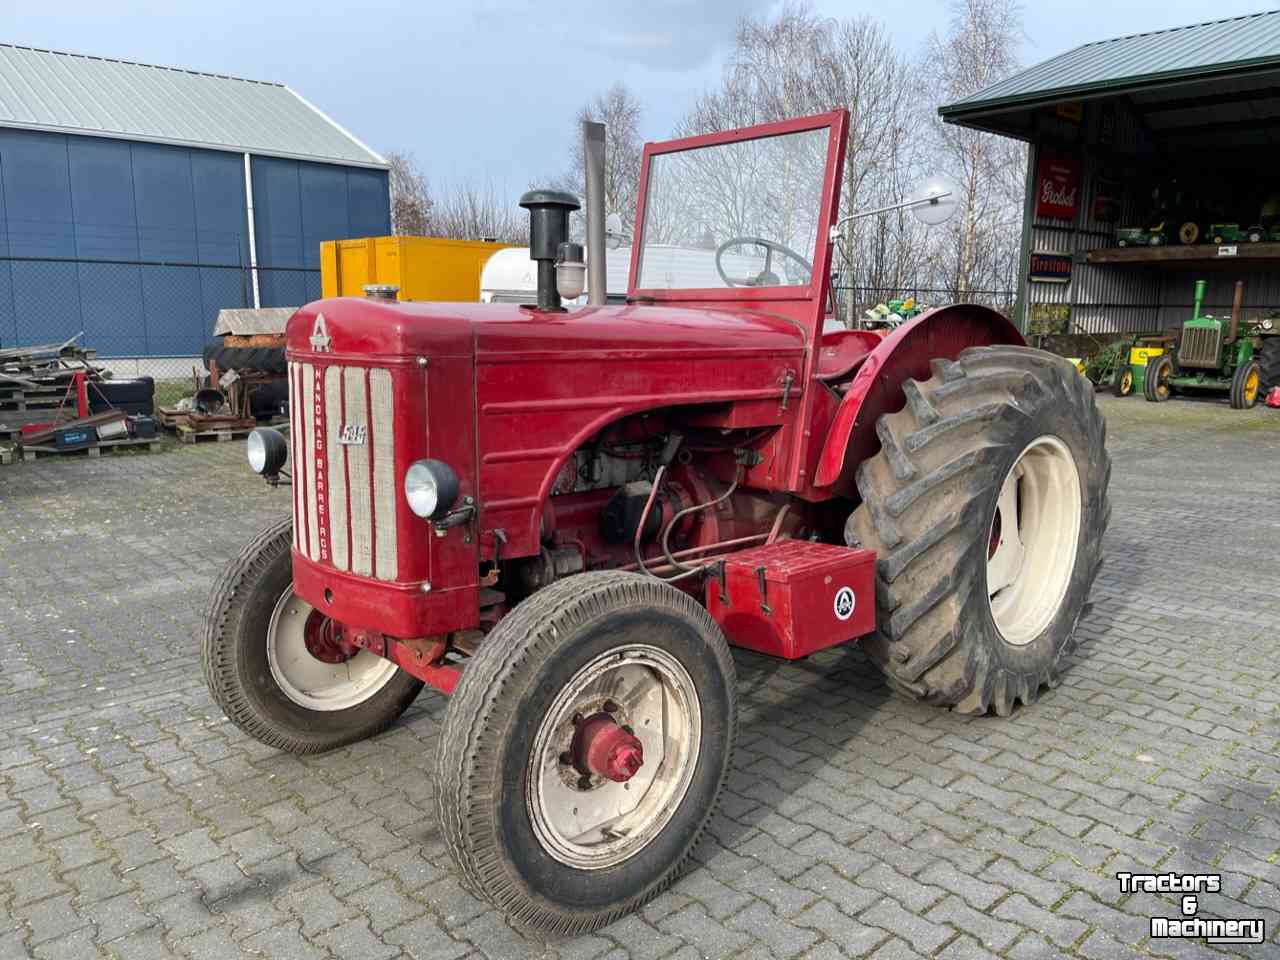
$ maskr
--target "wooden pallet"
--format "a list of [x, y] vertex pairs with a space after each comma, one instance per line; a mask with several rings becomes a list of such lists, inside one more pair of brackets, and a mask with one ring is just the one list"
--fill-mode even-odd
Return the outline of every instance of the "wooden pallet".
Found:
[[198, 428], [188, 424], [178, 424], [175, 429], [179, 440], [185, 443], [192, 443], [213, 441], [220, 442], [242, 439], [248, 435], [258, 424], [254, 423], [250, 425], [220, 426], [216, 427]]
[[7, 412], [25, 412], [29, 410], [55, 410], [60, 406], [75, 412], [77, 402], [74, 391], [69, 394], [65, 388], [47, 389], [41, 388], [34, 390], [19, 390], [0, 393], [0, 414]]
[[160, 450], [161, 442], [158, 438], [125, 438], [115, 440], [99, 441], [93, 444], [73, 449], [62, 449], [52, 445], [23, 446], [10, 450], [0, 450], [0, 464], [6, 465], [20, 460], [27, 462], [50, 456], [63, 456], [83, 454], [90, 458], [99, 457], [104, 450], [108, 452], [124, 448], [148, 447], [152, 453]]

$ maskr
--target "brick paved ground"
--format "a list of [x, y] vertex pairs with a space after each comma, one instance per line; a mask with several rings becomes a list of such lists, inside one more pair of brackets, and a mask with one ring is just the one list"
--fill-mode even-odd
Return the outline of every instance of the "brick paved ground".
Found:
[[856, 649], [789, 665], [738, 655], [745, 722], [729, 792], [691, 873], [647, 910], [595, 936], [551, 944], [521, 936], [459, 886], [430, 812], [432, 755], [446, 701], [428, 692], [387, 736], [330, 755], [298, 760], [250, 742], [214, 710], [199, 677], [196, 640], [211, 576], [257, 527], [286, 508], [287, 493], [266, 491], [243, 469], [241, 443], [179, 448], [164, 454], [0, 467], [0, 957], [506, 957], [906, 957], [1211, 955], [1206, 946], [1158, 947], [1145, 940], [1146, 914], [1177, 915], [1173, 899], [1120, 894], [1113, 873], [1122, 869], [1220, 870], [1226, 890], [1203, 899], [1209, 914], [1266, 917], [1269, 945], [1235, 948], [1245, 956], [1280, 955], [1280, 547], [1280, 512], [1273, 494], [1280, 455], [1280, 413], [1185, 402], [1156, 405], [1108, 399], [1116, 508], [1094, 610], [1081, 627], [1084, 641], [1064, 685], [1010, 719], [967, 719], [893, 699]]

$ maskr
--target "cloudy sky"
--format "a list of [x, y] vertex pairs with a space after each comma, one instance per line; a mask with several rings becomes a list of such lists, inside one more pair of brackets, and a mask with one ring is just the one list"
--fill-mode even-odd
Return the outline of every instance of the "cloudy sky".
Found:
[[[738, 17], [779, 8], [774, 0], [650, 0], [636, 3], [560, 2], [525, 3], [514, 0], [466, 0], [462, 2], [371, 0], [345, 7], [322, 0], [62, 0], [41, 4], [8, 0], [9, 12], [0, 17], [0, 41], [285, 82], [377, 150], [411, 149], [433, 179], [489, 179], [502, 193], [515, 196], [541, 175], [563, 168], [576, 109], [591, 95], [620, 79], [638, 93], [646, 108], [642, 132], [654, 140], [665, 135], [696, 93], [715, 83]], [[1127, 0], [1116, 4], [1081, 4], [1075, 0], [1035, 0], [1026, 4], [1023, 61], [1030, 64], [1087, 41], [1259, 11], [1258, 1]], [[901, 48], [917, 49], [931, 28], [945, 26], [946, 0], [904, 0], [892, 4], [816, 0], [817, 12], [835, 17], [870, 13], [883, 18]]]

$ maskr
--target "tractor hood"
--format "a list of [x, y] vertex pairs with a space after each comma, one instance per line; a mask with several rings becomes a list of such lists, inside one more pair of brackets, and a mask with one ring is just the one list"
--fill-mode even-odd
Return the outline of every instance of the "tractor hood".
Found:
[[541, 313], [516, 304], [390, 302], [366, 298], [336, 298], [311, 302], [294, 313], [287, 326], [289, 351], [295, 355], [315, 353], [367, 358], [371, 356], [474, 357], [478, 365], [488, 362], [631, 359], [669, 356], [718, 362], [743, 354], [799, 355], [805, 343], [799, 325], [778, 315], [746, 310], [696, 309], [649, 305], [602, 306], [571, 309], [563, 313]]

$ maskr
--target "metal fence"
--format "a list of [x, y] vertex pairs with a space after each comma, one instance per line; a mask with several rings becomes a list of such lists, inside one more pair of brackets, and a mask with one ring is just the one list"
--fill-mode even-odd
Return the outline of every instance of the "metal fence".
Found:
[[320, 297], [320, 273], [317, 268], [277, 267], [173, 261], [0, 256], [0, 347], [61, 342], [81, 332], [80, 344], [96, 351], [101, 364], [121, 377], [150, 375], [157, 380], [190, 379], [221, 308], [253, 307], [255, 273], [260, 306], [296, 306]]
[[[176, 261], [0, 256], [0, 348], [61, 342], [81, 332], [80, 344], [96, 351], [100, 362], [118, 377], [151, 376], [157, 380], [190, 380], [221, 309], [253, 307], [255, 274], [260, 306], [297, 306], [320, 297], [320, 271], [315, 268], [257, 266]], [[960, 299], [945, 289], [914, 286], [891, 288], [842, 285], [837, 277], [833, 287], [842, 320], [851, 301], [856, 318], [880, 303], [911, 296], [920, 304], [935, 306], [961, 300], [987, 305], [1008, 314], [1015, 298], [1009, 290], [973, 290]]]
[[914, 298], [918, 306], [933, 307], [961, 302], [978, 304], [989, 307], [1007, 316], [1012, 313], [1016, 296], [1014, 290], [975, 289], [959, 294], [949, 289], [908, 285], [894, 288], [844, 285], [838, 279], [832, 282], [837, 302], [837, 316], [842, 320], [848, 316], [849, 303], [852, 299], [854, 317], [862, 318], [866, 311], [894, 299]]

